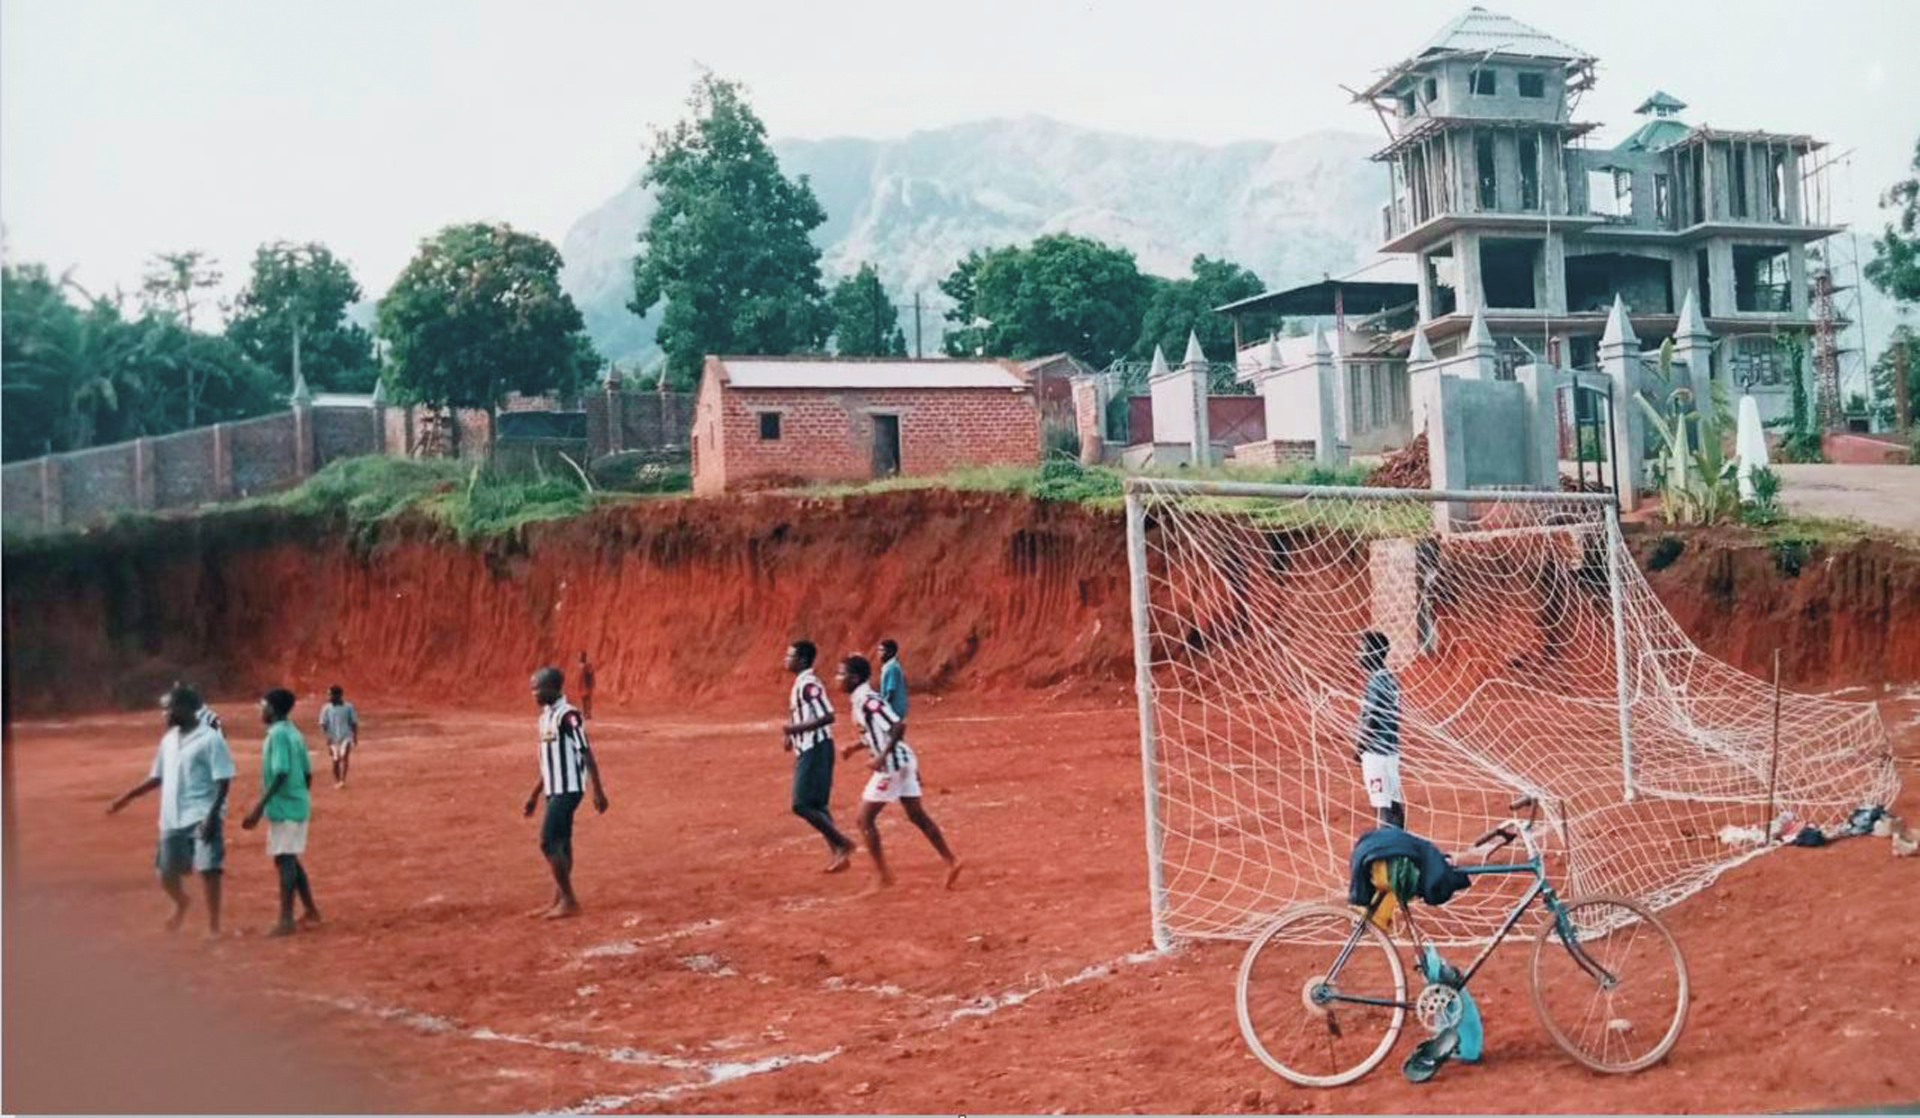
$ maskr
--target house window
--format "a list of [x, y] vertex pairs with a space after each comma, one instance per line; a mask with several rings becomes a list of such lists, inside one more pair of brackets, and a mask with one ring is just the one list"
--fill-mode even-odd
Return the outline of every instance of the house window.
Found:
[[1743, 386], [1778, 386], [1786, 382], [1786, 365], [1779, 347], [1771, 336], [1736, 338], [1730, 362], [1730, 372], [1734, 383]]
[[1776, 222], [1786, 222], [1785, 202], [1786, 158], [1785, 152], [1771, 151], [1769, 158], [1768, 186], [1770, 216]]
[[1731, 216], [1738, 218], [1745, 218], [1749, 216], [1748, 194], [1748, 169], [1747, 146], [1743, 144], [1732, 144], [1730, 151], [1730, 177], [1729, 194]]
[[1493, 136], [1488, 131], [1480, 131], [1475, 134], [1475, 153], [1477, 172], [1477, 192], [1479, 208], [1483, 210], [1497, 209], [1497, 183]]
[[1412, 117], [1416, 110], [1416, 101], [1414, 92], [1410, 90], [1400, 97], [1399, 104], [1399, 115], [1403, 117]]
[[1673, 214], [1670, 177], [1666, 174], [1656, 173], [1653, 177], [1656, 222], [1663, 227], [1672, 227]]
[[1483, 68], [1472, 71], [1471, 76], [1471, 92], [1477, 96], [1495, 96], [1497, 92], [1497, 82], [1496, 71], [1490, 68]]
[[1437, 79], [1430, 77], [1424, 81], [1424, 101], [1430, 105], [1438, 100], [1438, 92]]
[[1516, 81], [1517, 91], [1520, 97], [1538, 99], [1544, 97], [1545, 84], [1544, 75], [1536, 72], [1521, 72], [1516, 74]]
[[1522, 209], [1531, 211], [1540, 209], [1540, 147], [1538, 135], [1521, 135], [1517, 142], [1520, 183], [1520, 204]]
[[758, 413], [759, 431], [761, 441], [778, 441], [781, 437], [781, 413], [776, 411], [764, 411]]
[[1784, 246], [1748, 245], [1734, 245], [1733, 253], [1736, 310], [1743, 312], [1785, 313], [1792, 309], [1792, 296], [1788, 249]]

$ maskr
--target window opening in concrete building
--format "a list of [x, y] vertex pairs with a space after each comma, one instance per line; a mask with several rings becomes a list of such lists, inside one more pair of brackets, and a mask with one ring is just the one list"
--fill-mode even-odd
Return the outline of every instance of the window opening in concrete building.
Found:
[[1405, 173], [1412, 202], [1413, 223], [1417, 225], [1425, 222], [1431, 215], [1431, 200], [1428, 178], [1428, 163], [1424, 150], [1417, 147], [1408, 153], [1405, 168]]
[[1490, 68], [1480, 68], [1471, 72], [1471, 89], [1473, 94], [1477, 96], [1497, 96], [1498, 85], [1496, 71]]
[[1572, 313], [1605, 313], [1617, 297], [1624, 301], [1632, 312], [1642, 314], [1673, 313], [1672, 269], [1669, 260], [1627, 253], [1569, 254], [1566, 259], [1566, 290], [1568, 311]]
[[1654, 173], [1653, 178], [1655, 213], [1656, 222], [1664, 228], [1672, 228], [1674, 223], [1673, 218], [1672, 196], [1670, 175], [1662, 173]]
[[1416, 102], [1415, 93], [1410, 89], [1399, 97], [1399, 115], [1404, 118], [1411, 118], [1416, 112]]
[[1426, 254], [1426, 265], [1430, 292], [1432, 317], [1438, 317], [1454, 313], [1457, 309], [1457, 277], [1456, 264], [1451, 244]]
[[1424, 98], [1426, 103], [1430, 105], [1438, 100], [1437, 85], [1437, 79], [1429, 76], [1424, 83]]
[[1480, 243], [1480, 262], [1482, 286], [1488, 307], [1508, 309], [1530, 309], [1537, 306], [1535, 295], [1536, 276], [1543, 246], [1539, 240], [1485, 238]]
[[1730, 148], [1730, 167], [1729, 188], [1730, 214], [1737, 219], [1749, 217], [1748, 192], [1748, 170], [1747, 145], [1734, 143]]
[[781, 437], [781, 412], [758, 412], [759, 430], [759, 438], [764, 441], [778, 441]]
[[1474, 141], [1478, 206], [1482, 210], [1497, 210], [1497, 179], [1493, 137], [1490, 132], [1482, 130], [1475, 133]]
[[1771, 336], [1735, 337], [1729, 362], [1729, 371], [1735, 384], [1743, 386], [1778, 386], [1786, 383], [1787, 369], [1778, 345]]
[[1597, 369], [1597, 355], [1598, 337], [1594, 335], [1572, 335], [1567, 340], [1567, 349], [1570, 367], [1579, 371], [1592, 371]]
[[1770, 150], [1768, 181], [1770, 217], [1777, 222], [1786, 222], [1785, 195], [1786, 157], [1784, 152]]
[[1700, 313], [1704, 316], [1709, 316], [1713, 313], [1711, 296], [1712, 286], [1710, 280], [1710, 257], [1707, 249], [1701, 248], [1695, 252], [1696, 270], [1696, 285], [1695, 289], [1699, 303]]
[[873, 477], [887, 477], [900, 473], [901, 451], [899, 415], [873, 415], [874, 437], [872, 455]]
[[1689, 161], [1691, 168], [1690, 178], [1691, 198], [1690, 223], [1700, 223], [1707, 220], [1704, 184], [1705, 161], [1703, 147], [1697, 146], [1691, 149]]
[[1510, 335], [1496, 337], [1496, 351], [1495, 374], [1497, 380], [1510, 381], [1517, 379], [1517, 368], [1532, 363], [1535, 359], [1529, 349], [1518, 337]]
[[1791, 310], [1791, 286], [1787, 246], [1761, 245], [1734, 245], [1733, 252], [1736, 310], [1743, 312], [1765, 312], [1782, 313]]
[[1519, 97], [1537, 99], [1545, 97], [1545, 76], [1537, 72], [1518, 72], [1516, 76], [1516, 85]]
[[[1631, 216], [1631, 174], [1609, 168], [1589, 170], [1587, 178], [1590, 212], [1595, 215], [1611, 218], [1625, 218]], [[1624, 197], [1622, 188], [1624, 179]]]
[[1519, 137], [1517, 142], [1520, 189], [1520, 205], [1523, 210], [1538, 210], [1540, 206], [1540, 143], [1537, 135], [1526, 134]]

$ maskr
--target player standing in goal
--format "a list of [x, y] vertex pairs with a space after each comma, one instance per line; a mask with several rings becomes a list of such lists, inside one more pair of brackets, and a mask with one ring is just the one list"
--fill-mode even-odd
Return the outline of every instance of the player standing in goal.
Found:
[[582, 715], [563, 695], [564, 674], [556, 667], [543, 667], [532, 676], [531, 691], [542, 709], [539, 723], [541, 776], [523, 807], [523, 816], [531, 816], [544, 790], [546, 801], [539, 846], [548, 862], [557, 886], [551, 907], [528, 914], [553, 920], [575, 915], [581, 910], [571, 886], [573, 819], [584, 793], [586, 779], [591, 777], [595, 811], [603, 813], [609, 808], [597, 764], [588, 744]]
[[1385, 634], [1371, 629], [1360, 636], [1359, 664], [1366, 677], [1354, 755], [1359, 762], [1370, 803], [1377, 811], [1381, 825], [1405, 828], [1405, 812], [1399, 767], [1400, 688], [1396, 675], [1386, 666], [1391, 642]]
[[[860, 826], [884, 888], [894, 881], [885, 861], [877, 825], [878, 815], [887, 803], [900, 801], [910, 821], [920, 829], [947, 866], [945, 887], [952, 889], [963, 865], [950, 851], [937, 824], [923, 808], [917, 758], [904, 739], [905, 724], [871, 686], [872, 667], [864, 657], [852, 654], [842, 661], [835, 681], [848, 694], [865, 743], [873, 755], [872, 774], [864, 791]], [[846, 747], [845, 755], [851, 756], [863, 743], [856, 742]]]

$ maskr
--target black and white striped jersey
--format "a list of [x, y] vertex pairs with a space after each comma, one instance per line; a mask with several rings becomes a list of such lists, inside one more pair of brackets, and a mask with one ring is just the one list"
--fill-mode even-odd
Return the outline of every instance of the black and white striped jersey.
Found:
[[585, 761], [589, 748], [581, 712], [563, 697], [543, 709], [540, 718], [540, 764], [545, 793], [550, 795], [584, 792]]
[[892, 728], [902, 720], [869, 683], [862, 683], [852, 694], [851, 703], [862, 730], [862, 736], [876, 761], [884, 761], [887, 772], [896, 772], [915, 763], [915, 755], [903, 738], [889, 750]]
[[[797, 674], [790, 695], [790, 725], [812, 722], [833, 712], [824, 687], [811, 667]], [[822, 726], [814, 730], [789, 735], [796, 751], [804, 752], [818, 745], [833, 746], [829, 727]]]

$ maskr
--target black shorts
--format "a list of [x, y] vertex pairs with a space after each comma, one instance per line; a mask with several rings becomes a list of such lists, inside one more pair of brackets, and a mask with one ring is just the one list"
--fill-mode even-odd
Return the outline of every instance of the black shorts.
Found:
[[835, 759], [832, 740], [826, 740], [798, 754], [795, 759], [792, 787], [792, 806], [797, 809], [826, 810], [830, 802]]
[[543, 853], [548, 855], [565, 854], [570, 856], [574, 817], [584, 794], [580, 792], [548, 794], [541, 829], [540, 846]]

